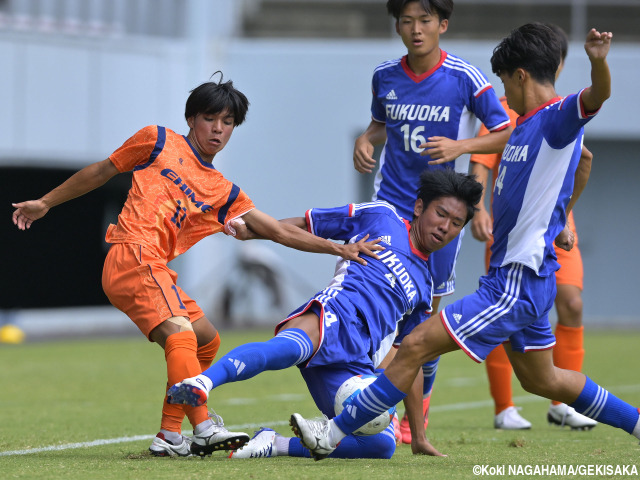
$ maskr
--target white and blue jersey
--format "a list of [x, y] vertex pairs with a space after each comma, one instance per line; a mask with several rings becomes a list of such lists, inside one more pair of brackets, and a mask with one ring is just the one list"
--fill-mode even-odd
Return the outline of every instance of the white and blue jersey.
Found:
[[499, 267], [513, 263], [520, 263], [532, 269], [540, 276], [549, 276], [559, 269], [553, 243], [566, 224], [566, 207], [573, 192], [574, 176], [581, 155], [583, 136], [583, 127], [592, 117], [584, 112], [579, 100], [581, 92], [562, 99], [556, 98], [520, 118], [503, 152], [493, 193], [494, 238], [490, 263], [491, 267]]
[[447, 306], [441, 313], [443, 323], [449, 334], [470, 357], [480, 363], [500, 343], [509, 340], [513, 351], [524, 352], [551, 348], [556, 343], [547, 317], [556, 296], [555, 271], [559, 268], [552, 243], [564, 227], [566, 220], [565, 210], [573, 190], [573, 183], [582, 148], [583, 126], [594, 116], [585, 112], [580, 99], [581, 93], [562, 99], [554, 99], [519, 119], [502, 156], [493, 196], [493, 231], [494, 241], [488, 275], [482, 277], [477, 291]]
[[348, 242], [357, 242], [368, 233], [372, 239], [380, 238], [385, 249], [377, 253], [377, 259], [367, 257], [367, 266], [342, 259], [338, 259], [334, 277], [327, 287], [294, 312], [277, 327], [277, 332], [285, 322], [311, 309], [320, 316], [320, 341], [317, 351], [304, 367], [353, 364], [369, 370], [361, 373], [371, 373], [389, 351], [398, 333], [398, 324], [405, 314], [409, 314], [402, 324], [403, 335], [411, 331], [414, 326], [424, 320], [431, 308], [432, 292], [432, 282], [425, 255], [413, 248], [409, 236], [409, 223], [396, 214], [394, 207], [385, 202], [373, 202], [326, 209], [311, 209], [305, 214], [310, 232], [321, 237]]
[[[442, 136], [455, 140], [475, 137], [478, 118], [491, 132], [506, 129], [510, 122], [492, 86], [481, 71], [460, 58], [442, 51], [440, 62], [431, 70], [419, 76], [415, 75], [407, 64], [407, 56], [382, 63], [374, 71], [372, 83], [373, 98], [371, 110], [373, 120], [386, 124], [387, 139], [380, 160], [380, 167], [375, 180], [375, 200], [385, 200], [395, 206], [402, 217], [412, 219], [420, 173], [427, 168], [452, 168], [452, 163], [429, 166], [432, 157], [419, 155], [424, 149], [418, 147], [430, 136]], [[454, 162], [456, 171], [468, 173], [469, 155], [463, 155]]]

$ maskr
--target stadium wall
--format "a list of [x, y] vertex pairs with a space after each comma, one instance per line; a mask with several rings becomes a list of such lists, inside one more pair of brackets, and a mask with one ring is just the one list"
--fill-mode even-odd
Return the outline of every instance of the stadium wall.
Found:
[[[174, 40], [142, 38], [73, 38], [0, 32], [0, 57], [7, 59], [5, 75], [0, 76], [0, 127], [5, 134], [0, 137], [0, 169], [26, 166], [75, 169], [106, 157], [137, 129], [154, 122], [186, 134], [182, 110], [189, 90], [221, 69], [251, 100], [248, 121], [235, 131], [233, 140], [213, 164], [249, 193], [260, 209], [278, 218], [301, 215], [307, 208], [362, 201], [358, 176], [351, 164], [353, 141], [369, 122], [370, 80], [373, 69], [380, 62], [403, 54], [400, 41], [230, 40], [207, 42], [197, 38]], [[585, 323], [636, 325], [634, 285], [621, 271], [640, 269], [640, 254], [632, 247], [638, 232], [636, 209], [640, 195], [633, 182], [640, 174], [637, 152], [640, 145], [640, 126], [630, 118], [640, 107], [640, 98], [631, 79], [640, 78], [640, 51], [635, 44], [614, 44], [609, 60], [613, 73], [613, 96], [587, 130], [587, 145], [596, 155], [591, 182], [575, 210], [585, 263]], [[198, 300], [212, 319], [229, 279], [236, 277], [235, 289], [258, 300], [252, 313], [264, 311], [259, 302], [269, 305], [259, 285], [251, 285], [239, 275], [243, 268], [238, 259], [247, 246], [224, 237], [207, 239], [172, 265], [178, 270], [182, 286]], [[333, 258], [295, 252], [276, 245], [260, 244], [268, 265], [278, 273], [286, 301], [276, 309], [279, 316], [325, 285], [333, 271]], [[458, 288], [455, 297], [473, 291], [482, 272], [482, 246], [469, 235], [465, 238], [458, 271]], [[501, 83], [490, 73], [489, 58], [494, 42], [443, 41], [443, 47], [481, 67], [502, 95]], [[566, 68], [556, 88], [563, 94], [575, 91], [587, 83], [589, 67], [581, 45], [572, 43]], [[15, 313], [27, 322], [47, 315], [35, 303]], [[52, 278], [43, 274], [36, 288], [48, 288]], [[7, 247], [17, 254], [21, 245], [12, 241]], [[0, 222], [3, 239], [11, 224]], [[12, 209], [5, 204], [2, 210], [7, 220]], [[59, 272], [73, 280], [72, 261], [69, 272]], [[42, 192], [53, 185], [37, 185]], [[2, 282], [11, 282], [10, 270]], [[36, 228], [23, 235], [37, 235]]]

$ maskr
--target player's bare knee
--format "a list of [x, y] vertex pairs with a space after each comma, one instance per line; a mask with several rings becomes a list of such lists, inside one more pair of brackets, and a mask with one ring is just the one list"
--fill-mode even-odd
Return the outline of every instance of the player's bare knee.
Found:
[[411, 334], [404, 338], [402, 342], [401, 347], [398, 352], [398, 355], [402, 354], [411, 364], [422, 365], [427, 361], [435, 359], [435, 355], [432, 359], [423, 334], [414, 330]]
[[578, 328], [582, 326], [582, 320], [583, 302], [581, 296], [577, 295], [566, 299], [560, 304], [557, 307], [559, 313], [558, 318], [558, 322], [564, 326]]

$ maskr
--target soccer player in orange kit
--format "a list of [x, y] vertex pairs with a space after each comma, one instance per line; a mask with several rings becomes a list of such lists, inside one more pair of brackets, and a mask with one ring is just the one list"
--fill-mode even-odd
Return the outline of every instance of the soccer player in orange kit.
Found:
[[[366, 264], [359, 254], [373, 255], [377, 241], [362, 241], [342, 245], [317, 237], [301, 229], [278, 221], [257, 209], [244, 191], [223, 176], [212, 164], [213, 159], [227, 144], [235, 127], [244, 122], [249, 103], [245, 95], [221, 78], [219, 82], [207, 82], [195, 88], [187, 99], [184, 113], [190, 131], [184, 136], [164, 127], [155, 125], [143, 127], [106, 159], [87, 166], [39, 199], [14, 204], [13, 222], [22, 230], [30, 228], [33, 222], [47, 214], [52, 207], [85, 194], [101, 186], [118, 173], [133, 171], [132, 185], [116, 225], [109, 225], [105, 240], [111, 244], [103, 269], [102, 286], [111, 303], [129, 316], [147, 338], [164, 348], [169, 386], [185, 378], [194, 376], [210, 366], [219, 348], [220, 338], [216, 329], [193, 299], [177, 285], [177, 275], [167, 264], [203, 238], [223, 231], [230, 221], [243, 220], [249, 228], [263, 237], [299, 250], [338, 255], [348, 260]], [[168, 404], [165, 396], [160, 429], [149, 450], [156, 456], [206, 455], [216, 450], [233, 450], [243, 445], [250, 437], [245, 433], [227, 431], [218, 415], [209, 415], [206, 407], [190, 407]], [[193, 438], [182, 436], [181, 428], [185, 413], [194, 428]]]

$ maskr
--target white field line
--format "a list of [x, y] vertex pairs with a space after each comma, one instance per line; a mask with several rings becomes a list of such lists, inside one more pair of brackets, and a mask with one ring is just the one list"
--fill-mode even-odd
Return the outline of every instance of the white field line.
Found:
[[[31, 454], [52, 451], [58, 451], [132, 442], [153, 439], [155, 435], [138, 435], [132, 436], [107, 439], [101, 439], [88, 442], [82, 442], [11, 451], [0, 451], [0, 457], [5, 456], [14, 456]], [[493, 406], [493, 400], [484, 400], [473, 402], [462, 402], [446, 405], [434, 406], [430, 408], [430, 412], [436, 412], [453, 411], [489, 407]], [[288, 425], [288, 421], [277, 420], [279, 421], [268, 421], [260, 423], [250, 423], [233, 425], [227, 426], [231, 430], [238, 430], [258, 428], [264, 426], [275, 426]], [[533, 395], [513, 397], [514, 403], [534, 403], [549, 400]], [[640, 391], [640, 385], [626, 385], [608, 388], [611, 392], [628, 393]], [[291, 397], [285, 394], [282, 398], [290, 399]], [[236, 402], [243, 399], [235, 399], [234, 402]], [[193, 432], [189, 431], [184, 434], [190, 434]]]

